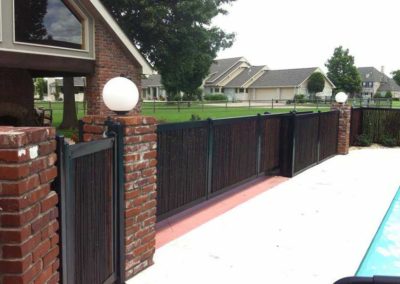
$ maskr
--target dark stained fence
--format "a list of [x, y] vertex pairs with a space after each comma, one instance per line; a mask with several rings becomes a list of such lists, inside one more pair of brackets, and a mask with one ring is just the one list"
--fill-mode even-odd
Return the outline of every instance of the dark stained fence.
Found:
[[356, 145], [356, 138], [362, 134], [370, 139], [374, 143], [381, 143], [385, 144], [388, 139], [394, 140], [395, 144], [400, 145], [400, 109], [368, 108], [362, 108], [358, 109], [353, 109], [352, 113], [351, 128], [351, 141], [352, 145]]
[[338, 133], [338, 111], [327, 113], [311, 113], [271, 115], [266, 115], [185, 123], [166, 124], [158, 126], [158, 208], [157, 212], [158, 221], [223, 192], [239, 184], [261, 175], [268, 174], [278, 174], [290, 177], [319, 162], [336, 154]]
[[319, 162], [324, 160], [337, 154], [337, 143], [333, 143], [332, 141], [338, 141], [339, 127], [339, 112], [337, 111], [335, 112], [330, 112], [320, 113], [319, 132], [320, 130], [319, 139], [319, 159], [318, 157]]
[[285, 140], [285, 137], [281, 137], [282, 121], [282, 116], [265, 116], [261, 121], [261, 147], [260, 172], [271, 172], [280, 168], [280, 148], [282, 144]]
[[213, 122], [213, 129], [212, 182], [211, 193], [215, 193], [257, 175], [257, 155], [258, 139], [257, 137], [258, 117], [231, 119], [223, 120], [218, 120]]
[[193, 123], [185, 123], [162, 125], [158, 125], [158, 171], [157, 175], [158, 183], [158, 196], [157, 215], [163, 215], [167, 213], [173, 214], [175, 209], [190, 205], [194, 202], [204, 200], [207, 195], [207, 174], [209, 126], [208, 122], [197, 122]]
[[319, 131], [319, 114], [306, 114], [302, 115], [295, 116], [295, 122], [294, 153], [294, 169], [293, 167], [294, 174], [306, 169], [318, 162], [318, 153]]
[[360, 108], [352, 108], [351, 115], [351, 122], [350, 141], [350, 145], [355, 145], [357, 140], [358, 136], [362, 134], [362, 109]]

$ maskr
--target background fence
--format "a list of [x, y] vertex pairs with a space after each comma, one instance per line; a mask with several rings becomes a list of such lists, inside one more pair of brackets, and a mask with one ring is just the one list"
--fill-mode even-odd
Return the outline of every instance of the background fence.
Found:
[[[331, 104], [335, 102], [333, 98], [326, 98], [320, 99], [303, 99], [281, 100], [277, 99], [261, 100], [239, 100], [233, 101], [229, 100], [219, 101], [155, 101], [157, 100], [149, 101], [144, 101], [141, 108], [148, 113], [156, 113], [162, 111], [171, 110], [179, 112], [189, 110], [205, 111], [211, 108], [257, 108], [280, 109], [317, 109], [315, 110], [330, 108]], [[384, 98], [350, 98], [347, 103], [355, 107], [365, 107], [388, 108], [400, 108], [400, 102], [398, 99]]]
[[355, 145], [359, 144], [359, 137], [362, 135], [373, 143], [377, 143], [386, 144], [390, 141], [393, 145], [400, 145], [400, 109], [365, 108], [359, 108], [357, 109], [352, 109], [351, 128], [351, 145]]
[[339, 112], [329, 112], [325, 113], [294, 113], [279, 115], [262, 115], [238, 118], [202, 121], [196, 122], [158, 125], [158, 212], [159, 220], [223, 192], [238, 184], [249, 180], [261, 175], [275, 173], [290, 177], [337, 153], [338, 122]]

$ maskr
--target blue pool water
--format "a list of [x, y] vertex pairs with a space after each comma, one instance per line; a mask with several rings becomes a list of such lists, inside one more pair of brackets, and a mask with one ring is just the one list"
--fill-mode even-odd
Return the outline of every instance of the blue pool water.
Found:
[[370, 277], [375, 275], [388, 276], [400, 276], [400, 189], [399, 189], [376, 234], [359, 268], [357, 272], [356, 276], [361, 276]]

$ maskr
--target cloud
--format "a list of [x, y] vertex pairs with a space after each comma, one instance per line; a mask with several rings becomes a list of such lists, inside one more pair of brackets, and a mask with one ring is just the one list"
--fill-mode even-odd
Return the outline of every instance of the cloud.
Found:
[[44, 25], [47, 30], [47, 34], [55, 40], [68, 42], [80, 44], [82, 43], [82, 26], [78, 19], [74, 16], [70, 10], [59, 0], [48, 0], [47, 14], [44, 18]]

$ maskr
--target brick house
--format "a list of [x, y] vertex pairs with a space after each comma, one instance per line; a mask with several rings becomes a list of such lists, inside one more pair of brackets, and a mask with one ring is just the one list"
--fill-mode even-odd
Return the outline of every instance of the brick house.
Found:
[[[99, 0], [54, 0], [50, 1], [14, 0], [0, 2], [0, 10], [2, 14], [0, 25], [0, 125], [33, 125], [33, 116], [34, 100], [32, 78], [39, 77], [73, 77], [82, 76], [87, 78], [87, 97], [89, 114], [107, 114], [108, 110], [104, 105], [101, 98], [102, 87], [111, 78], [122, 75], [131, 79], [140, 87], [142, 74], [152, 74], [152, 68], [138, 50], [130, 41]], [[139, 112], [139, 107], [132, 112]]]

